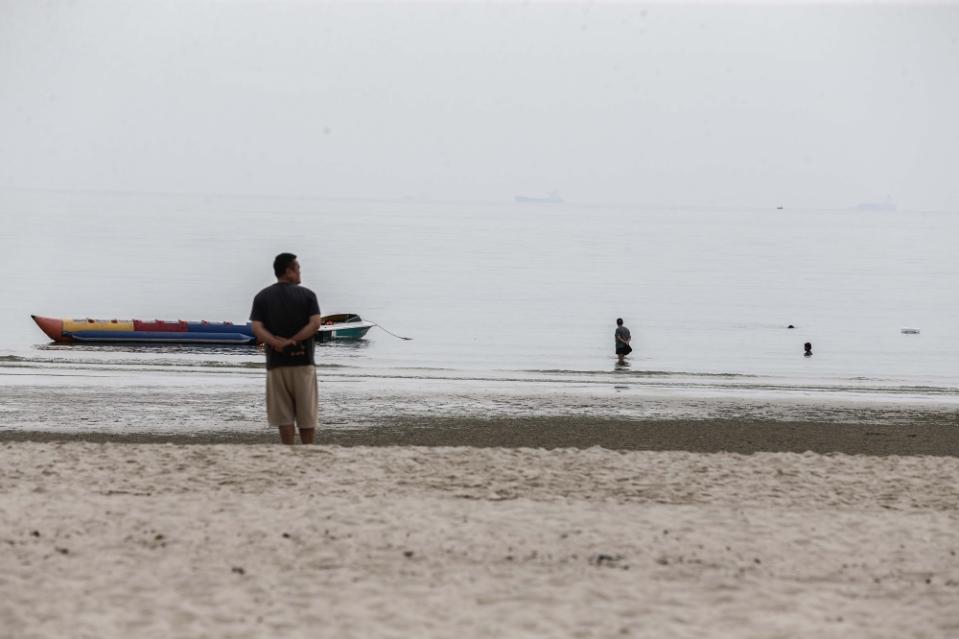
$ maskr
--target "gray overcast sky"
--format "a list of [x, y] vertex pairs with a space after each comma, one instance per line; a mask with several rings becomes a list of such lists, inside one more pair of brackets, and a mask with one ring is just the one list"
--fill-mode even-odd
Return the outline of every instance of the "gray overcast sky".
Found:
[[666, 205], [846, 207], [891, 196], [903, 209], [959, 209], [959, 6], [889, 5], [501, 5], [367, 5], [296, 2], [31, 2], [0, 0], [0, 187], [384, 198], [409, 196], [467, 200], [511, 200], [514, 194], [540, 195], [556, 189], [569, 201]]

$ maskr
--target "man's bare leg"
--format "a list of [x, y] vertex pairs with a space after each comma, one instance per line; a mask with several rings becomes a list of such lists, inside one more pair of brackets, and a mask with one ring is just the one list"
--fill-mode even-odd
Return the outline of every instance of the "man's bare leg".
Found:
[[299, 431], [301, 443], [305, 445], [310, 445], [314, 444], [315, 440], [315, 428], [310, 428], [308, 429], [300, 429]]
[[288, 425], [282, 425], [278, 427], [281, 441], [284, 445], [293, 445], [295, 442], [295, 429], [293, 423]]

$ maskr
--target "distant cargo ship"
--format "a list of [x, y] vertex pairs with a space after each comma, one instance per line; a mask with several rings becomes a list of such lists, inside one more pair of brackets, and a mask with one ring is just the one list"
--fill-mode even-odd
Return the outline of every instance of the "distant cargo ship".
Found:
[[865, 202], [858, 204], [856, 208], [859, 210], [872, 211], [897, 211], [897, 204], [888, 196], [883, 202]]
[[534, 203], [557, 204], [563, 203], [564, 201], [557, 191], [552, 191], [547, 196], [542, 197], [519, 195], [514, 196], [515, 203]]

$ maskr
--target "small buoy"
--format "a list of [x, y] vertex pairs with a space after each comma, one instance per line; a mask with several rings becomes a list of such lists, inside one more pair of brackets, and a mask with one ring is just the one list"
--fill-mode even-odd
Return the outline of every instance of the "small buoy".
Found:
[[916, 328], [902, 328], [900, 332], [903, 334], [919, 334], [920, 330]]
[[793, 329], [796, 327], [792, 324], [790, 324], [786, 327], [789, 329]]

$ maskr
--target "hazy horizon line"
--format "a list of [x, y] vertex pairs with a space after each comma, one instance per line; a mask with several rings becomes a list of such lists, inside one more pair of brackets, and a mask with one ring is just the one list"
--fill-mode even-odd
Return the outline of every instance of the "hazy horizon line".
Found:
[[[538, 195], [534, 192], [505, 196], [501, 199], [433, 198], [427, 195], [368, 196], [358, 195], [334, 195], [179, 191], [49, 187], [31, 187], [0, 185], [0, 191], [36, 194], [129, 197], [188, 198], [231, 200], [262, 200], [370, 203], [497, 206], [512, 205], [528, 208], [554, 208], [563, 206], [655, 210], [715, 210], [719, 211], [770, 210], [783, 210], [817, 212], [842, 211], [883, 212], [867, 208], [867, 205], [883, 204], [881, 201], [868, 201], [842, 206], [789, 206], [783, 202], [765, 204], [749, 203], [732, 203], [702, 204], [675, 202], [664, 203], [629, 201], [612, 201], [568, 200], [564, 198], [558, 202], [532, 202], [516, 203], [513, 198], [519, 195]], [[913, 209], [901, 207], [894, 199], [890, 202], [894, 207], [893, 211], [901, 213], [938, 213], [959, 214], [959, 210], [946, 208], [938, 209]]]

